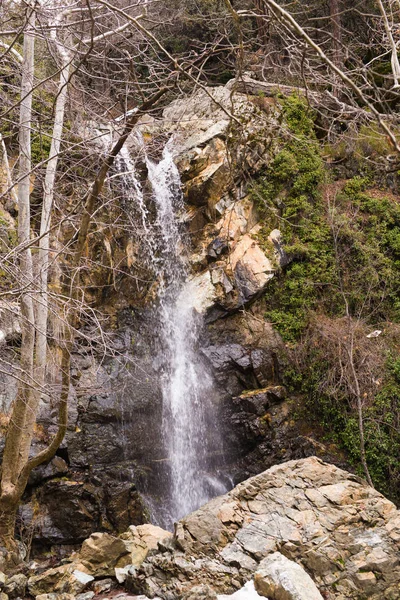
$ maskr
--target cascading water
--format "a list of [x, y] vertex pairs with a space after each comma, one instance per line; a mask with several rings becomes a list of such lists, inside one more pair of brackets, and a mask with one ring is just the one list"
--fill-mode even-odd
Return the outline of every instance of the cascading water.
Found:
[[159, 162], [152, 161], [145, 155], [154, 211], [149, 211], [144, 201], [142, 189], [135, 174], [128, 150], [124, 150], [119, 160], [118, 169], [123, 176], [125, 191], [131, 195], [141, 216], [141, 228], [145, 241], [148, 263], [157, 280], [157, 298], [154, 309], [154, 329], [158, 350], [156, 358], [162, 392], [163, 406], [162, 432], [166, 456], [162, 477], [168, 489], [163, 490], [162, 507], [155, 508], [157, 522], [165, 527], [171, 527], [173, 522], [197, 508], [215, 495], [223, 493], [227, 490], [218, 477], [212, 474], [215, 461], [213, 455], [221, 450], [215, 411], [212, 400], [213, 381], [197, 348], [202, 323], [198, 314], [194, 311], [187, 258], [187, 237], [184, 224], [184, 205], [179, 174], [168, 143]]

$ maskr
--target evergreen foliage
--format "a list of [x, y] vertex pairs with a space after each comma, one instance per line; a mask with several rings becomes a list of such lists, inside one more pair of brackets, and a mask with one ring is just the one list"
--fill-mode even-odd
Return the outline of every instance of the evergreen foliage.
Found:
[[[312, 114], [300, 98], [293, 96], [282, 101], [283, 128], [287, 133], [285, 142], [278, 148], [273, 161], [254, 187], [253, 193], [262, 214], [263, 224], [260, 239], [266, 239], [268, 231], [277, 226], [281, 230], [290, 262], [271, 283], [266, 293], [267, 317], [276, 327], [298, 360], [299, 369], [288, 369], [286, 378], [293, 391], [305, 393], [310, 411], [320, 419], [330, 436], [340, 443], [361, 473], [359, 425], [355, 404], [348, 386], [344, 385], [332, 364], [338, 362], [350, 327], [356, 332], [355, 361], [360, 374], [365, 398], [363, 413], [366, 442], [366, 456], [374, 484], [383, 492], [399, 499], [400, 462], [400, 363], [395, 332], [400, 319], [400, 207], [397, 198], [389, 192], [375, 188], [372, 180], [356, 177], [346, 181], [337, 181], [323, 164], [322, 147], [315, 135]], [[374, 328], [384, 331], [380, 340], [365, 338]]]

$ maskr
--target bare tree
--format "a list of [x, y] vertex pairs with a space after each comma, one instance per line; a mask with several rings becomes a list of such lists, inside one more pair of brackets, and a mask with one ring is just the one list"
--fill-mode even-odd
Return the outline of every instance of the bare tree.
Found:
[[[54, 456], [67, 430], [71, 352], [83, 317], [91, 312], [85, 304], [85, 271], [89, 264], [87, 247], [94, 220], [101, 211], [108, 174], [125, 142], [142, 115], [156, 107], [162, 97], [180, 93], [179, 86], [197, 86], [210, 93], [201, 80], [202, 65], [197, 56], [175, 57], [160, 40], [153, 25], [154, 10], [151, 2], [144, 4], [139, 0], [128, 7], [102, 0], [62, 5], [53, 0], [47, 4], [26, 3], [25, 8], [13, 13], [1, 47], [21, 65], [20, 86], [14, 85], [1, 116], [10, 119], [19, 112], [19, 143], [1, 144], [8, 185], [6, 196], [18, 190], [18, 242], [3, 258], [3, 264], [13, 281], [12, 289], [3, 293], [6, 299], [18, 299], [22, 335], [19, 365], [11, 372], [18, 382], [18, 393], [11, 406], [1, 473], [0, 498], [0, 544], [11, 550], [16, 550], [14, 535], [16, 513], [31, 471]], [[62, 192], [65, 164], [78, 145], [81, 152], [88, 152], [77, 127], [72, 136], [64, 115], [76, 117], [77, 124], [84, 109], [87, 120], [100, 124], [112, 134], [112, 143], [105, 146], [92, 183], [81, 181], [74, 173], [74, 166], [67, 169], [75, 190], [72, 199], [65, 201]], [[55, 393], [58, 397], [58, 420], [56, 432], [45, 448], [34, 454], [31, 449], [41, 398]], [[54, 95], [54, 102], [43, 126], [49, 143], [40, 160], [32, 160], [32, 148], [42, 126], [38, 121], [35, 106], [36, 95], [42, 88]], [[49, 348], [51, 344], [58, 349], [59, 361], [56, 366], [59, 385], [50, 387], [48, 379]], [[10, 167], [9, 154], [18, 150], [18, 175]], [[21, 34], [25, 39], [22, 53], [13, 46]], [[39, 62], [43, 60], [43, 49], [45, 60], [42, 77], [35, 76]], [[139, 67], [150, 71], [150, 77], [138, 74]], [[90, 136], [101, 136], [92, 123]], [[54, 323], [58, 324], [59, 336], [54, 334]], [[56, 264], [57, 282], [52, 280]], [[207, 49], [211, 51], [215, 46], [212, 42]], [[67, 225], [68, 235], [62, 233]]]

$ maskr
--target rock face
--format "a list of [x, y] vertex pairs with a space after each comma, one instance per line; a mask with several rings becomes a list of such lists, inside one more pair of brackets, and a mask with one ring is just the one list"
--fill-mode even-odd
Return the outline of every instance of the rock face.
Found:
[[[29, 578], [28, 583], [28, 588], [31, 595], [36, 596], [53, 592], [79, 594], [96, 579], [109, 576], [116, 577], [122, 582], [128, 573], [141, 565], [149, 552], [157, 548], [159, 542], [168, 540], [172, 534], [152, 525], [144, 525], [137, 528], [131, 526], [128, 531], [119, 537], [104, 533], [96, 532], [83, 542], [80, 552], [74, 554], [62, 565]], [[97, 581], [93, 585], [94, 593], [99, 594], [103, 591], [109, 591], [114, 583], [112, 579], [107, 579], [102, 582]]]
[[[173, 101], [159, 118], [144, 116], [139, 127], [152, 157], [172, 134], [174, 158], [181, 174], [186, 203], [185, 217], [192, 244], [189, 259], [193, 274], [187, 283], [197, 311], [203, 314], [207, 325], [199, 342], [202, 361], [207, 362], [215, 380], [213, 403], [220, 408], [220, 424], [225, 443], [224, 470], [226, 488], [280, 461], [317, 454], [330, 460], [331, 456], [324, 446], [315, 442], [309, 423], [294, 424], [291, 416], [297, 408], [296, 399], [287, 397], [281, 385], [285, 347], [269, 323], [265, 322], [262, 294], [271, 279], [288, 260], [279, 230], [275, 229], [261, 239], [258, 212], [247, 183], [250, 175], [261, 173], [273, 155], [276, 140], [283, 135], [279, 123], [279, 108], [274, 100], [257, 98], [234, 92], [232, 84], [198, 91], [189, 98]], [[149, 520], [149, 513], [141, 497], [143, 493], [151, 500], [162, 496], [166, 465], [161, 431], [162, 415], [162, 396], [159, 383], [160, 371], [154, 360], [157, 350], [151, 319], [155, 289], [148, 272], [141, 278], [138, 244], [133, 231], [117, 232], [112, 222], [110, 229], [115, 242], [106, 258], [108, 279], [110, 258], [119, 266], [118, 285], [109, 286], [103, 300], [113, 326], [107, 337], [113, 356], [107, 356], [84, 344], [84, 335], [73, 352], [68, 432], [56, 458], [32, 474], [19, 518], [22, 530], [34, 531], [33, 550], [80, 543], [95, 532], [122, 533], [131, 525], [141, 525]], [[0, 305], [0, 343], [10, 365], [17, 359], [12, 345], [20, 343], [17, 312]], [[48, 436], [56, 431], [57, 404], [51, 396], [42, 399], [35, 450], [42, 448]], [[0, 380], [0, 429], [16, 391], [16, 380], [2, 373]], [[103, 289], [104, 273], [100, 268], [87, 288]], [[100, 233], [92, 252], [106, 253]], [[132, 134], [127, 143], [133, 150], [138, 138]], [[0, 435], [0, 453], [4, 441]]]
[[[150, 156], [173, 134], [175, 160], [181, 174], [187, 209], [186, 219], [193, 246], [189, 257], [193, 273], [188, 285], [198, 313], [203, 313], [210, 326], [201, 343], [204, 361], [210, 363], [216, 378], [215, 403], [222, 408], [221, 427], [226, 429], [228, 460], [231, 464], [257, 447], [267, 432], [263, 413], [256, 416], [262, 421], [250, 425], [254, 433], [247, 438], [246, 411], [239, 408], [232, 399], [240, 396], [243, 391], [277, 385], [277, 340], [273, 333], [268, 331], [269, 349], [259, 334], [249, 336], [236, 316], [238, 310], [257, 301], [270, 280], [287, 258], [277, 230], [271, 232], [268, 240], [261, 241], [258, 236], [258, 213], [246, 183], [249, 174], [255, 173], [268, 163], [278, 122], [278, 110], [273, 101], [262, 109], [253, 98], [240, 93], [232, 94], [232, 85], [199, 91], [190, 98], [174, 101], [158, 119], [143, 116], [140, 127]], [[73, 361], [68, 433], [57, 458], [63, 465], [50, 464], [37, 471], [30, 480], [26, 502], [19, 513], [24, 528], [34, 530], [34, 546], [54, 546], [79, 543], [96, 531], [119, 532], [148, 521], [148, 515], [137, 490], [156, 497], [162, 495], [164, 450], [160, 430], [162, 419], [162, 401], [157, 366], [154, 361], [157, 351], [151, 326], [151, 305], [155, 292], [137, 283], [138, 239], [125, 233], [112, 235], [121, 241], [110, 249], [116, 264], [125, 265], [123, 245], [126, 241], [126, 271], [130, 274], [105, 301], [118, 326], [110, 337], [116, 359], [97, 357], [84, 345], [75, 350]], [[39, 421], [44, 433], [54, 433], [58, 408], [50, 398], [43, 398]], [[235, 482], [253, 472], [243, 463], [231, 469]], [[0, 379], [0, 400], [7, 409], [13, 396], [7, 379], [3, 400]], [[239, 322], [241, 329], [224, 338], [218, 329], [235, 329]], [[133, 134], [127, 142], [132, 150], [137, 143], [137, 136]], [[255, 319], [250, 315], [247, 319], [256, 331]], [[94, 275], [101, 278], [101, 270]]]
[[[167, 599], [180, 598], [196, 585], [207, 585], [219, 594], [237, 590], [256, 573], [255, 582], [262, 592], [269, 588], [272, 599], [293, 598], [340, 600], [369, 598], [378, 600], [399, 598], [400, 574], [399, 554], [400, 544], [400, 513], [393, 504], [356, 476], [313, 457], [278, 465], [240, 484], [226, 495], [213, 500], [178, 523], [175, 532], [175, 550], [166, 548], [164, 552], [149, 556], [138, 571], [129, 577], [129, 586], [132, 591]], [[292, 560], [303, 568], [299, 570], [291, 565], [293, 582], [294, 578], [309, 589], [309, 595], [286, 596], [277, 590], [287, 588], [286, 579], [282, 574], [288, 567]]]
[[[278, 230], [272, 231], [266, 243], [261, 243], [257, 236], [259, 229], [257, 211], [248, 193], [246, 181], [249, 175], [256, 173], [269, 163], [274, 133], [279, 129], [279, 109], [273, 101], [261, 109], [255, 99], [242, 93], [233, 92], [233, 81], [225, 86], [200, 90], [191, 97], [174, 101], [164, 111], [161, 119], [144, 118], [140, 127], [150, 145], [153, 139], [161, 135], [173, 135], [175, 160], [181, 174], [195, 246], [191, 259], [196, 273], [190, 282], [192, 295], [197, 299], [195, 307], [211, 321], [238, 309], [260, 295], [277, 270], [288, 260], [283, 248]], [[134, 146], [138, 139], [133, 135], [130, 143]]]
[[254, 576], [255, 588], [260, 595], [268, 597], [271, 600], [324, 600], [311, 578], [300, 565], [290, 560], [280, 553], [276, 552], [268, 556], [262, 560]]

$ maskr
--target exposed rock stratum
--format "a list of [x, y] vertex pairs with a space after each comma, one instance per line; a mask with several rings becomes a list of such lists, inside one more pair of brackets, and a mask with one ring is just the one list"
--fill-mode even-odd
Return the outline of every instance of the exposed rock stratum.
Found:
[[[182, 520], [176, 526], [174, 547], [164, 546], [162, 551], [148, 556], [138, 571], [127, 577], [131, 591], [168, 599], [181, 598], [195, 586], [206, 585], [218, 593], [229, 593], [242, 587], [259, 568], [256, 581], [260, 590], [266, 589], [259, 581], [266, 578], [266, 569], [274, 573], [270, 560], [278, 553], [303, 567], [315, 584], [322, 597], [328, 600], [366, 599], [400, 599], [400, 513], [393, 504], [360, 478], [316, 458], [312, 457], [278, 465], [240, 484], [227, 494], [215, 499]], [[268, 565], [259, 565], [268, 556]]]

